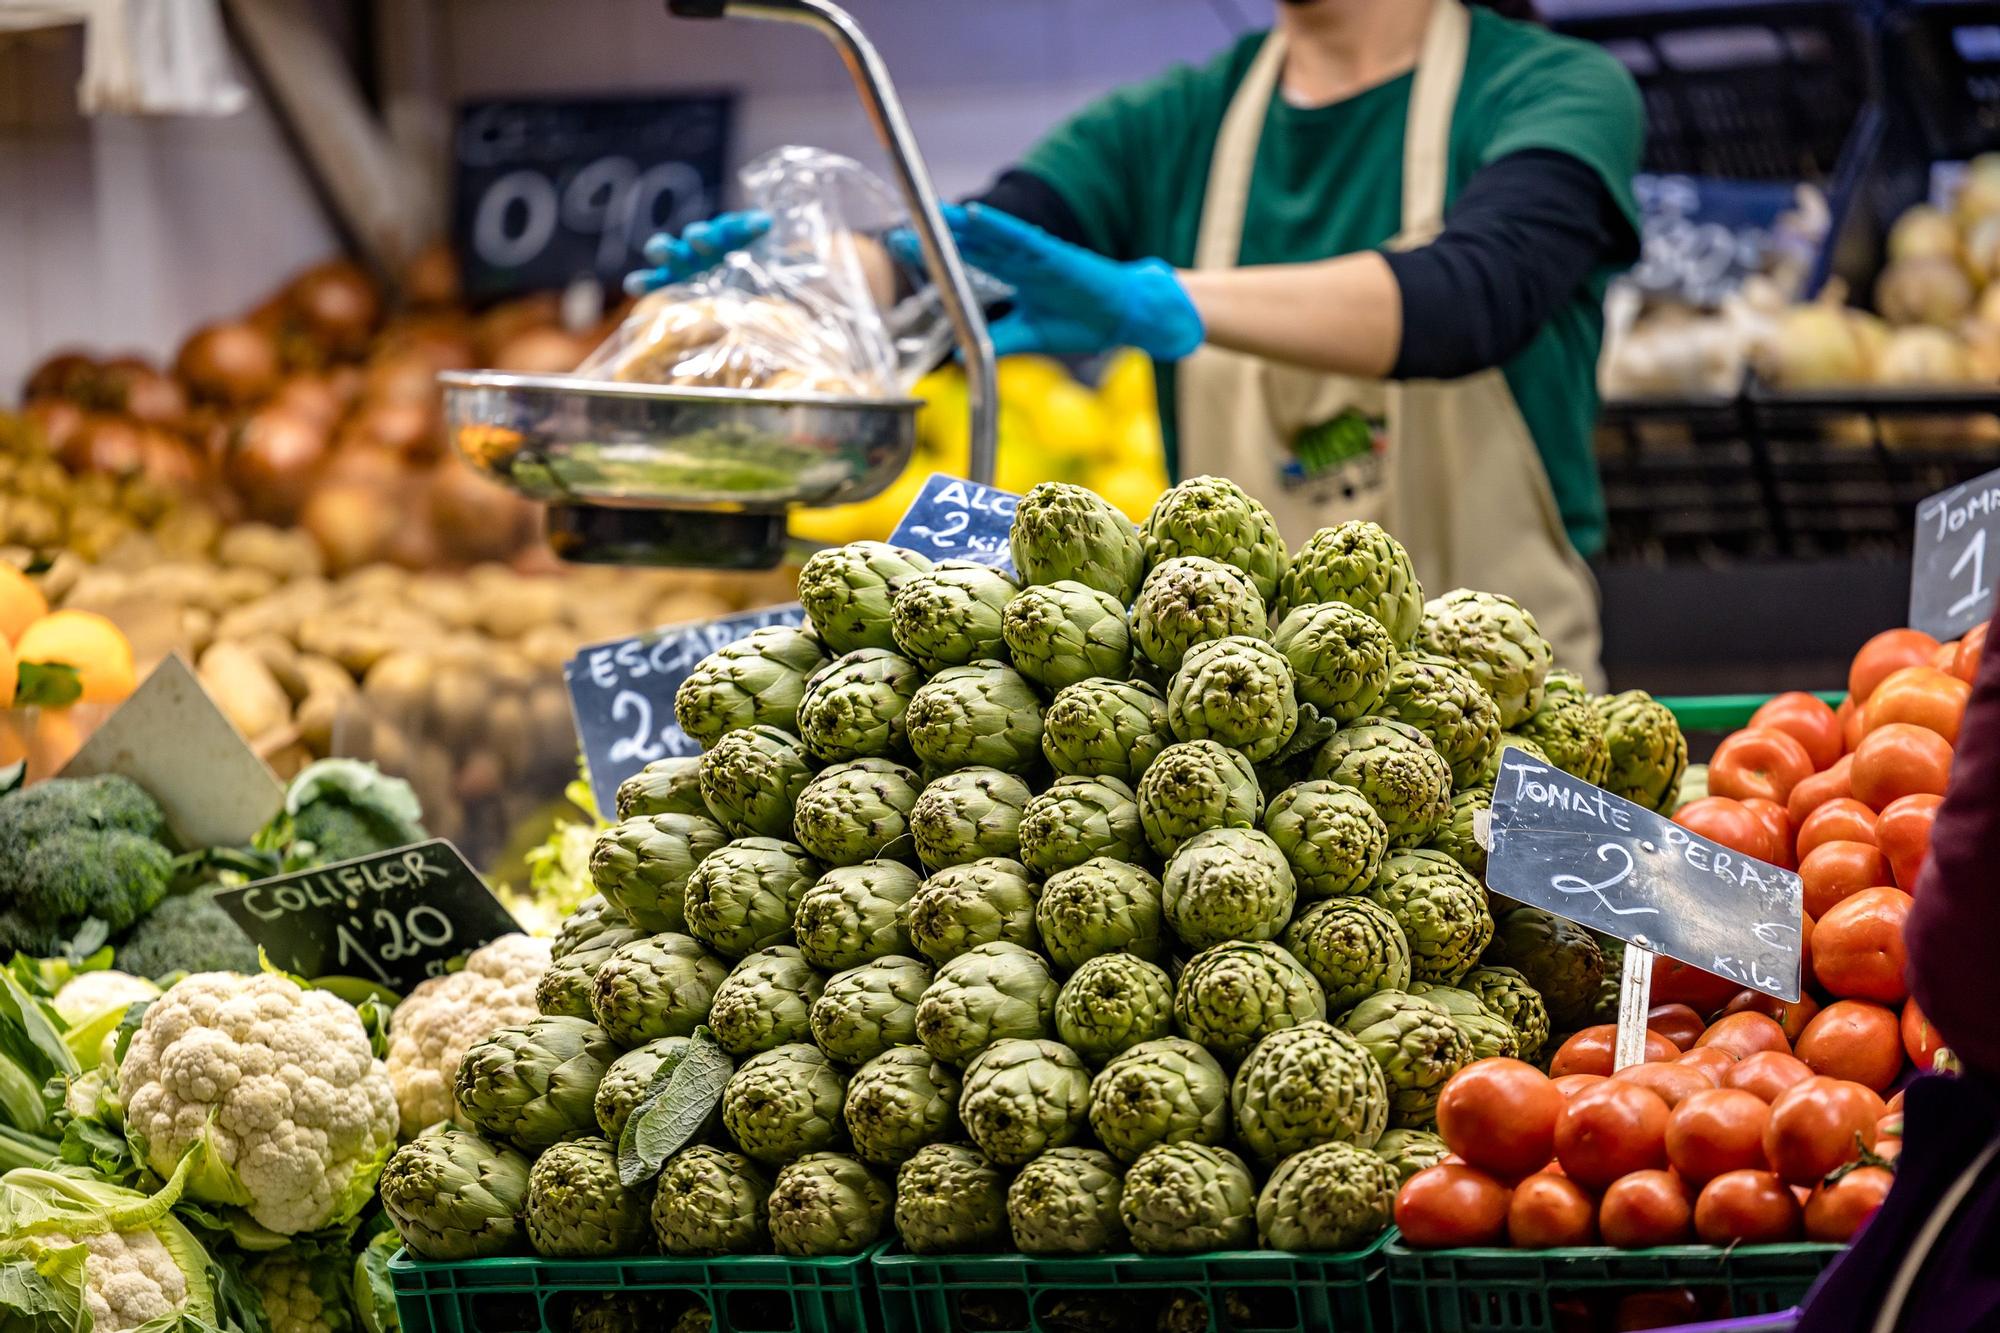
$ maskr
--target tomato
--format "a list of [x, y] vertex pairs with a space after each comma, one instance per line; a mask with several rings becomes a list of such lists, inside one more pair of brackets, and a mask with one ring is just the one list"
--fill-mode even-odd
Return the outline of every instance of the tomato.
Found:
[[1982, 622], [1961, 639], [1952, 669], [1954, 675], [1968, 683], [1975, 682], [1988, 630], [1988, 623]]
[[1511, 1193], [1505, 1185], [1486, 1173], [1464, 1164], [1439, 1164], [1415, 1173], [1402, 1187], [1394, 1205], [1394, 1219], [1408, 1245], [1418, 1248], [1435, 1248], [1494, 1245], [1504, 1243]]
[[1698, 1196], [1694, 1210], [1695, 1230], [1702, 1241], [1718, 1246], [1733, 1243], [1778, 1243], [1794, 1239], [1801, 1229], [1801, 1210], [1797, 1199], [1776, 1174], [1763, 1170], [1745, 1169], [1725, 1173], [1709, 1181]]
[[1607, 1076], [1593, 1073], [1576, 1073], [1553, 1077], [1550, 1084], [1563, 1094], [1566, 1102], [1587, 1087], [1607, 1081]]
[[1838, 840], [1821, 844], [1802, 860], [1797, 870], [1804, 884], [1804, 905], [1806, 914], [1818, 920], [1843, 898], [1866, 889], [1887, 884], [1893, 876], [1887, 861], [1878, 848], [1868, 843]]
[[1833, 707], [1811, 693], [1794, 691], [1779, 694], [1768, 700], [1757, 709], [1750, 719], [1750, 727], [1773, 729], [1784, 732], [1800, 743], [1808, 754], [1815, 770], [1826, 770], [1842, 756], [1844, 750], [1839, 719]]
[[1448, 1147], [1470, 1165], [1507, 1179], [1526, 1176], [1546, 1165], [1553, 1158], [1555, 1128], [1566, 1101], [1541, 1071], [1517, 1059], [1487, 1058], [1466, 1065], [1445, 1084], [1437, 1108], [1438, 1129]]
[[1861, 706], [1850, 696], [1835, 710], [1842, 724], [1843, 743], [1850, 757], [1865, 733], [1865, 714]]
[[1591, 1245], [1596, 1240], [1595, 1207], [1588, 1193], [1564, 1176], [1544, 1171], [1528, 1177], [1514, 1188], [1506, 1220], [1508, 1239], [1515, 1248], [1530, 1249]]
[[1671, 1109], [1693, 1093], [1717, 1087], [1717, 1076], [1702, 1067], [1670, 1062], [1635, 1064], [1611, 1075], [1613, 1081], [1629, 1082], [1653, 1090]]
[[1757, 1053], [1739, 1062], [1722, 1077], [1722, 1088], [1749, 1092], [1768, 1104], [1775, 1101], [1783, 1092], [1813, 1076], [1811, 1069], [1794, 1055], [1775, 1051]]
[[1683, 1052], [1692, 1048], [1705, 1026], [1702, 1016], [1684, 1003], [1655, 1004], [1649, 1011], [1647, 1019], [1648, 1028], [1664, 1036]]
[[1673, 820], [1697, 834], [1729, 849], [1759, 860], [1769, 860], [1778, 853], [1778, 848], [1767, 823], [1741, 801], [1720, 795], [1711, 794], [1697, 799], [1675, 811]]
[[[1707, 1312], [1692, 1288], [1683, 1287], [1634, 1293], [1621, 1297], [1616, 1308], [1613, 1325], [1614, 1333], [1636, 1333], [1640, 1330], [1653, 1330], [1694, 1323], [1703, 1319]], [[1587, 1322], [1582, 1327], [1594, 1327]]]
[[1903, 1141], [1899, 1136], [1879, 1140], [1874, 1150], [1875, 1154], [1886, 1162], [1894, 1163], [1902, 1152]]
[[1899, 1028], [1904, 1049], [1915, 1068], [1920, 1072], [1930, 1072], [1933, 1068], [1936, 1055], [1945, 1045], [1940, 1035], [1919, 1008], [1915, 999], [1911, 998], [1903, 1006], [1900, 1018]]
[[1856, 1158], [1861, 1148], [1873, 1146], [1877, 1123], [1885, 1111], [1880, 1097], [1863, 1085], [1816, 1075], [1788, 1089], [1772, 1103], [1764, 1137], [1764, 1151], [1769, 1164], [1786, 1182], [1810, 1186], [1841, 1165]]
[[1727, 1070], [1737, 1063], [1735, 1054], [1717, 1047], [1699, 1047], [1678, 1057], [1676, 1063], [1704, 1069], [1719, 1081]]
[[1849, 841], [1872, 845], [1877, 843], [1876, 829], [1878, 817], [1874, 810], [1852, 797], [1836, 797], [1821, 804], [1811, 811], [1799, 826], [1795, 842], [1796, 853], [1801, 859], [1826, 842]]
[[1895, 1011], [1882, 1005], [1862, 1000], [1841, 1000], [1827, 1006], [1805, 1027], [1794, 1053], [1818, 1074], [1851, 1080], [1879, 1094], [1885, 1091], [1900, 1073], [1905, 1055], [1901, 1038], [1899, 1018]]
[[1804, 745], [1784, 731], [1753, 726], [1725, 737], [1712, 756], [1709, 767], [1708, 791], [1712, 795], [1741, 799], [1759, 797], [1783, 803], [1797, 783], [1815, 772], [1815, 766]]
[[1655, 956], [1652, 973], [1651, 998], [1655, 1004], [1684, 1004], [1703, 1015], [1714, 1013], [1740, 989], [1738, 983], [1661, 954]]
[[1664, 1132], [1669, 1113], [1666, 1103], [1651, 1090], [1615, 1079], [1578, 1093], [1568, 1101], [1556, 1130], [1556, 1152], [1566, 1174], [1587, 1188], [1603, 1188], [1625, 1173], [1665, 1166]]
[[1697, 1187], [1729, 1170], [1766, 1168], [1762, 1139], [1769, 1116], [1769, 1105], [1753, 1093], [1737, 1089], [1712, 1089], [1689, 1096], [1670, 1114], [1665, 1137], [1667, 1160], [1684, 1179]]
[[1959, 639], [1941, 643], [1937, 651], [1933, 654], [1930, 665], [1939, 670], [1949, 672], [1954, 669], [1961, 644]]
[[1899, 798], [1884, 808], [1876, 826], [1876, 842], [1888, 860], [1897, 886], [1910, 893], [1914, 893], [1918, 877], [1929, 853], [1931, 834], [1943, 797], [1933, 794], [1914, 794]]
[[1803, 1220], [1806, 1238], [1811, 1241], [1844, 1244], [1851, 1240], [1882, 1205], [1894, 1183], [1894, 1176], [1889, 1170], [1876, 1166], [1862, 1166], [1844, 1173], [1836, 1180], [1822, 1183], [1814, 1189], [1804, 1208]]
[[1927, 665], [1940, 645], [1933, 636], [1911, 629], [1892, 629], [1877, 634], [1864, 644], [1851, 663], [1848, 681], [1850, 696], [1857, 707], [1868, 702], [1873, 691], [1894, 672], [1902, 667]]
[[1739, 1060], [1760, 1051], [1789, 1051], [1790, 1045], [1778, 1023], [1762, 1013], [1739, 1012], [1724, 1016], [1706, 1030], [1697, 1045], [1719, 1047], [1729, 1052]]
[[1692, 1212], [1686, 1188], [1669, 1170], [1649, 1169], [1628, 1173], [1607, 1186], [1599, 1206], [1598, 1223], [1603, 1243], [1620, 1248], [1645, 1248], [1682, 1242], [1688, 1238]]
[[[1795, 1043], [1807, 1024], [1821, 1009], [1820, 1003], [1808, 992], [1802, 992], [1800, 1001], [1788, 1002], [1763, 992], [1746, 989], [1738, 993], [1725, 1008], [1724, 1015], [1746, 1012], [1763, 1014], [1779, 1024], [1789, 1042]], [[1804, 962], [1803, 975], [1810, 977], [1812, 964], [1808, 954]]]
[[1931, 729], [1906, 723], [1890, 723], [1870, 730], [1855, 752], [1851, 780], [1854, 796], [1879, 811], [1897, 799], [1914, 794], [1945, 794], [1953, 754], [1951, 744]]
[[1756, 797], [1744, 798], [1742, 803], [1765, 827], [1774, 854], [1766, 859], [1772, 864], [1788, 869], [1795, 868], [1793, 828], [1784, 806], [1774, 801]]
[[[1616, 1024], [1601, 1024], [1582, 1029], [1570, 1036], [1557, 1051], [1550, 1064], [1551, 1077], [1581, 1073], [1609, 1075], [1614, 1071]], [[1644, 1059], [1648, 1061], [1672, 1060], [1680, 1052], [1668, 1039], [1650, 1029], [1646, 1036]]]
[[1948, 743], [1955, 744], [1971, 692], [1970, 684], [1933, 666], [1901, 668], [1881, 683], [1864, 705], [1865, 727], [1870, 732], [1889, 724], [1910, 724], [1932, 730]]
[[1851, 795], [1852, 755], [1844, 755], [1828, 769], [1803, 780], [1794, 788], [1787, 802], [1787, 814], [1795, 827], [1801, 827], [1812, 812], [1825, 803]]
[[1829, 993], [1839, 998], [1876, 1000], [1886, 1004], [1899, 1004], [1909, 995], [1905, 978], [1907, 956], [1904, 944], [1904, 929], [1911, 905], [1911, 896], [1895, 888], [1871, 888], [1847, 897], [1830, 909], [1816, 924], [1813, 974]]

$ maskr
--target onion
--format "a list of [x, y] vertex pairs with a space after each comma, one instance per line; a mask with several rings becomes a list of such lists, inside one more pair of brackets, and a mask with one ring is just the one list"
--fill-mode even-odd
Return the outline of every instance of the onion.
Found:
[[449, 245], [442, 241], [434, 241], [423, 248], [406, 265], [402, 277], [403, 296], [411, 307], [455, 306], [461, 299], [460, 273], [456, 258]]
[[482, 314], [475, 323], [473, 333], [481, 364], [489, 366], [496, 364], [494, 358], [500, 346], [517, 334], [537, 327], [559, 327], [561, 323], [560, 296], [555, 293], [536, 293], [499, 304]]
[[1925, 324], [1952, 326], [1970, 312], [1976, 294], [1956, 259], [1941, 257], [1899, 258], [1882, 271], [1875, 288], [1876, 304], [1881, 314], [1893, 324]]
[[83, 423], [84, 411], [68, 398], [47, 396], [30, 398], [23, 406], [22, 412], [39, 433], [44, 445], [50, 452], [60, 454]]
[[100, 413], [91, 413], [86, 415], [58, 455], [62, 462], [74, 471], [97, 473], [120, 477], [140, 472], [145, 460], [145, 438], [139, 425], [124, 417]]
[[328, 432], [336, 425], [347, 406], [328, 375], [307, 373], [288, 376], [281, 384], [268, 406], [312, 421]]
[[392, 489], [407, 484], [409, 468], [401, 455], [355, 435], [346, 429], [337, 438], [323, 478], [326, 483], [359, 483]]
[[22, 391], [23, 400], [49, 397], [77, 397], [98, 374], [98, 367], [93, 358], [80, 352], [70, 351], [55, 354], [46, 359], [29, 374]]
[[427, 357], [413, 349], [405, 348], [386, 353], [372, 361], [365, 372], [363, 394], [367, 399], [375, 402], [433, 404], [440, 399], [435, 377], [438, 369]]
[[141, 473], [148, 481], [185, 495], [194, 495], [204, 490], [211, 480], [206, 460], [181, 436], [155, 425], [142, 424], [140, 430], [142, 441]]
[[105, 363], [99, 377], [99, 392], [107, 410], [116, 411], [148, 424], [177, 428], [188, 412], [187, 394], [179, 383], [144, 360], [136, 357], [124, 357]]
[[1921, 204], [1905, 210], [1890, 228], [1886, 245], [1891, 262], [1909, 259], [1957, 259], [1960, 247], [1958, 226], [1949, 215], [1931, 205]]
[[373, 281], [363, 269], [349, 261], [337, 260], [314, 266], [295, 278], [286, 292], [289, 313], [305, 334], [331, 357], [354, 360], [363, 354], [382, 316], [382, 299]]
[[492, 369], [531, 374], [570, 373], [588, 354], [591, 346], [582, 338], [554, 327], [541, 327], [517, 333], [500, 345], [492, 359]]
[[277, 389], [282, 369], [277, 342], [272, 335], [248, 323], [224, 322], [201, 328], [181, 347], [175, 370], [196, 397], [230, 406], [255, 406]]
[[329, 573], [344, 573], [384, 559], [407, 517], [395, 502], [393, 492], [365, 482], [331, 482], [316, 489], [300, 512], [299, 522], [314, 539], [326, 557]]
[[268, 522], [289, 522], [298, 514], [326, 460], [328, 432], [311, 419], [277, 407], [266, 407], [247, 418], [235, 433], [226, 458], [224, 473], [254, 516]]
[[524, 543], [535, 507], [500, 485], [488, 479], [462, 460], [450, 457], [433, 471], [429, 489], [429, 512], [441, 543], [452, 556], [466, 561], [501, 560], [513, 555]]
[[435, 401], [413, 402], [363, 401], [349, 424], [349, 430], [357, 438], [406, 456], [422, 457], [435, 455], [442, 443], [442, 420]]

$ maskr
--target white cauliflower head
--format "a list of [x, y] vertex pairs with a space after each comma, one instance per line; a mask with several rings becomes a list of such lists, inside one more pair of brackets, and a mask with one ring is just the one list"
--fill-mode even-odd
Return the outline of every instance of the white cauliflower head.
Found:
[[198, 973], [179, 981], [148, 1009], [117, 1073], [128, 1138], [137, 1156], [164, 1177], [198, 1144], [207, 1149], [188, 1181], [188, 1195], [204, 1202], [243, 1207], [258, 1224], [288, 1236], [344, 1221], [359, 1212], [395, 1143], [397, 1113], [392, 1086], [356, 1010], [327, 991], [307, 990], [276, 974]]
[[[0, 1263], [14, 1267], [15, 1297], [37, 1295], [31, 1288], [42, 1283], [57, 1307], [81, 1307], [96, 1333], [120, 1333], [182, 1316], [206, 1328], [215, 1321], [214, 1298], [208, 1275], [211, 1258], [162, 1202], [80, 1171], [24, 1168], [0, 1177]], [[5, 1316], [16, 1304], [1, 1301], [0, 1324], [15, 1327]], [[34, 1317], [24, 1327], [44, 1327]], [[19, 1270], [31, 1266], [33, 1277]]]
[[253, 1262], [246, 1270], [247, 1281], [258, 1291], [270, 1333], [343, 1333], [349, 1326], [341, 1283], [342, 1267], [329, 1264], [317, 1265], [280, 1253]]
[[396, 1008], [391, 1019], [387, 1069], [395, 1090], [403, 1138], [411, 1138], [432, 1124], [455, 1118], [457, 1111], [453, 1090], [457, 1068], [468, 1047], [499, 1029], [528, 1022], [538, 1016], [535, 994], [537, 981], [550, 964], [550, 941], [509, 933], [470, 954], [462, 971], [422, 982]]
[[[117, 1333], [184, 1310], [189, 1296], [188, 1276], [177, 1258], [154, 1231], [108, 1232], [85, 1237], [80, 1240], [87, 1250], [81, 1296], [92, 1317], [93, 1333]], [[53, 1232], [42, 1239], [59, 1244], [78, 1243], [70, 1238]]]
[[53, 1006], [66, 1023], [74, 1026], [83, 1024], [113, 1009], [121, 1012], [134, 1002], [151, 999], [160, 994], [159, 987], [150, 980], [112, 969], [78, 973], [61, 986], [52, 1000]]

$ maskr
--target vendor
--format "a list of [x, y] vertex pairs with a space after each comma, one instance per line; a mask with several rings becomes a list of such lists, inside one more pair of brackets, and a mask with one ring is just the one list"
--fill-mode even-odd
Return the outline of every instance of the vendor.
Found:
[[[1089, 354], [1131, 344], [1156, 358], [1171, 473], [1230, 475], [1267, 503], [1295, 547], [1322, 525], [1373, 518], [1403, 540], [1433, 594], [1464, 584], [1512, 594], [1534, 613], [1565, 664], [1595, 676], [1600, 644], [1595, 585], [1583, 559], [1601, 548], [1606, 520], [1592, 446], [1603, 287], [1638, 251], [1632, 177], [1643, 141], [1640, 100], [1624, 68], [1596, 47], [1548, 33], [1523, 2], [1468, 7], [1460, 0], [1281, 0], [1273, 30], [1245, 38], [1215, 60], [1110, 95], [1057, 129], [970, 207], [947, 211], [967, 260], [1018, 289], [1013, 310], [993, 328], [997, 351]], [[654, 243], [643, 285], [676, 279], [756, 232], [757, 220], [736, 215]]]

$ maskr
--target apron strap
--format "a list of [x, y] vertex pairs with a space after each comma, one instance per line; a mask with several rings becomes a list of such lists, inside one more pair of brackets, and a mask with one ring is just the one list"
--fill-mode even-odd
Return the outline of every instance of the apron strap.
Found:
[[1451, 129], [1469, 48], [1470, 15], [1461, 0], [1434, 0], [1413, 80], [1405, 132], [1401, 230], [1390, 247], [1406, 250], [1428, 243], [1442, 231], [1449, 165]]
[[1254, 170], [1265, 122], [1280, 82], [1286, 47], [1284, 35], [1275, 30], [1267, 36], [1230, 105], [1218, 133], [1201, 220], [1194, 265], [1197, 270], [1219, 271], [1237, 268]]

